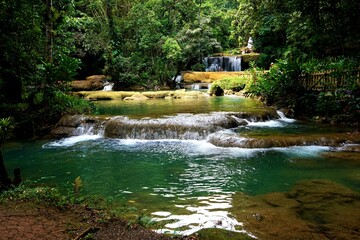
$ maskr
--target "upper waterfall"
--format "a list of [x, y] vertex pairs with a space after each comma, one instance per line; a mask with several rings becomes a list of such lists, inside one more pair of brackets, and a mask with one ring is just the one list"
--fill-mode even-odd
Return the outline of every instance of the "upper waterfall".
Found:
[[205, 66], [205, 70], [208, 72], [215, 71], [241, 71], [242, 69], [241, 65], [242, 63], [242, 58], [239, 56], [222, 56], [218, 57], [206, 57], [202, 60]]

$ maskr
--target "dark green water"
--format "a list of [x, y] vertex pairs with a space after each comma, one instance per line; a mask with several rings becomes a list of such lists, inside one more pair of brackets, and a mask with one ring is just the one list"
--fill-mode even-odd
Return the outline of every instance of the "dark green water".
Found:
[[[80, 175], [83, 182], [82, 194], [86, 194], [112, 198], [116, 201], [128, 201], [146, 214], [161, 217], [157, 220], [173, 217], [179, 224], [167, 227], [172, 232], [181, 226], [184, 234], [193, 232], [202, 226], [210, 226], [221, 218], [224, 224], [223, 228], [234, 230], [237, 224], [227, 211], [231, 204], [231, 195], [235, 192], [243, 192], [250, 195], [289, 190], [297, 181], [305, 179], [329, 179], [345, 185], [356, 191], [360, 191], [360, 162], [344, 162], [336, 158], [330, 158], [323, 154], [335, 150], [329, 147], [311, 146], [295, 146], [286, 148], [252, 149], [216, 147], [205, 140], [201, 141], [168, 139], [152, 140], [126, 139], [109, 139], [101, 136], [87, 135], [57, 140], [50, 140], [19, 142], [10, 142], [5, 145], [4, 151], [5, 163], [8, 169], [21, 167], [23, 178], [42, 183], [60, 186], [64, 190], [71, 191], [74, 179]], [[124, 114], [137, 117], [141, 116], [170, 115], [180, 111], [188, 113], [218, 111], [241, 111], [252, 108], [260, 108], [261, 104], [237, 98], [214, 98], [198, 106], [193, 101], [187, 105], [178, 106], [172, 102], [157, 105], [141, 103], [126, 103], [123, 110], [122, 105], [112, 103], [108, 106], [101, 102], [100, 114], [114, 115]], [[240, 127], [234, 131], [261, 135], [295, 133], [304, 135], [322, 131], [327, 132], [340, 130], [331, 128], [317, 128], [316, 126], [295, 122], [270, 121], [266, 124]], [[189, 219], [201, 219], [206, 220], [194, 220], [189, 222]]]

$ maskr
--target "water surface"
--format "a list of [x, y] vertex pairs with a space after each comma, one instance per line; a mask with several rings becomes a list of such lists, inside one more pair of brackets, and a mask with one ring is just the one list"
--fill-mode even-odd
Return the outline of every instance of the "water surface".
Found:
[[[355, 161], [344, 163], [343, 159], [327, 155], [329, 153], [339, 151], [341, 147], [319, 146], [293, 146], [278, 148], [257, 148], [217, 147], [205, 140], [163, 139], [132, 139], [106, 138], [101, 135], [90, 134], [59, 139], [7, 143], [4, 149], [5, 163], [8, 169], [21, 167], [23, 178], [32, 180], [36, 182], [58, 186], [65, 191], [72, 191], [72, 184], [75, 178], [80, 176], [84, 184], [80, 193], [112, 198], [120, 203], [125, 201], [139, 209], [142, 213], [152, 216], [158, 221], [168, 221], [163, 230], [173, 233], [189, 234], [205, 227], [218, 227], [235, 231], [245, 231], [229, 211], [232, 205], [232, 195], [237, 191], [251, 196], [273, 192], [288, 191], [296, 182], [306, 179], [329, 179], [342, 184], [356, 191], [360, 191], [360, 163]], [[204, 99], [198, 102], [194, 101], [185, 102], [153, 100], [144, 103], [124, 102], [98, 102], [99, 113], [103, 115], [124, 115], [135, 118], [146, 117], [151, 118], [186, 113], [226, 112], [253, 111], [263, 107], [260, 103], [253, 100], [226, 97]], [[282, 118], [272, 119], [262, 122], [252, 122], [247, 125], [225, 130], [240, 136], [279, 136], [289, 134], [297, 134], [308, 135], [344, 131], [344, 129], [315, 125]]]

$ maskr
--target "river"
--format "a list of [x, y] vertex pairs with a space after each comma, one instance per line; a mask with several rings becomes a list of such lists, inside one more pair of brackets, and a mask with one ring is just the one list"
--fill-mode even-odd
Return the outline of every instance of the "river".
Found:
[[[140, 102], [134, 101], [100, 101], [96, 103], [99, 109], [96, 118], [101, 118], [101, 124], [84, 127], [74, 135], [58, 139], [8, 142], [4, 146], [4, 159], [8, 169], [21, 168], [23, 178], [38, 183], [57, 186], [64, 191], [72, 192], [74, 179], [80, 175], [83, 183], [81, 194], [109, 198], [120, 204], [125, 202], [163, 225], [156, 231], [188, 235], [201, 229], [214, 227], [244, 233], [254, 238], [254, 233], [248, 230], [232, 211], [233, 207], [233, 196], [240, 193], [250, 197], [272, 193], [290, 191], [296, 183], [303, 180], [324, 179], [343, 185], [355, 192], [360, 191], [360, 173], [359, 152], [348, 150], [358, 144], [357, 136], [349, 136], [350, 129], [305, 122], [285, 117], [283, 113], [264, 106], [256, 100], [233, 97], [209, 97], [198, 100], [149, 100]], [[259, 112], [266, 112], [267, 117], [255, 115]], [[107, 130], [112, 123], [114, 130]], [[344, 153], [348, 154], [344, 159]]]

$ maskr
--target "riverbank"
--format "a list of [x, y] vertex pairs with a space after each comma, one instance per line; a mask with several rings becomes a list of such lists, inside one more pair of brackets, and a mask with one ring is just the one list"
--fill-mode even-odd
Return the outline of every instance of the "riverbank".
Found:
[[120, 219], [112, 219], [104, 222], [103, 218], [100, 213], [96, 210], [77, 205], [73, 205], [62, 209], [42, 203], [36, 204], [30, 201], [11, 201], [0, 204], [0, 228], [1, 234], [0, 239], [26, 240], [37, 239], [92, 239], [104, 240], [107, 239], [159, 240], [182, 239], [196, 239], [192, 237], [171, 237], [159, 234], [135, 224], [130, 223]]
[[0, 195], [0, 240], [11, 239], [16, 240], [49, 239], [71, 239], [75, 240], [86, 239], [103, 240], [107, 239], [140, 240], [196, 240], [196, 237], [168, 236], [160, 234], [145, 228], [138, 223], [126, 221], [111, 214], [109, 209], [96, 209], [89, 206], [89, 202], [85, 201], [77, 203], [70, 203], [71, 198], [67, 196], [58, 195], [57, 190], [45, 187], [20, 187], [19, 189], [11, 190]]
[[246, 233], [227, 231], [215, 228], [205, 229], [188, 236], [158, 234], [142, 224], [150, 223], [140, 217], [135, 221], [127, 221], [113, 215], [109, 208], [91, 208], [91, 199], [76, 202], [73, 197], [57, 195], [57, 189], [44, 187], [23, 187], [3, 193], [0, 197], [0, 240], [11, 239], [17, 240], [46, 239], [69, 239], [78, 240], [82, 239], [101, 240], [113, 239], [118, 240], [226, 240], [235, 239], [239, 240], [260, 239], [356, 239], [359, 232], [358, 224], [360, 216], [360, 201], [359, 194], [342, 185], [328, 180], [314, 179], [315, 180], [300, 181], [288, 192], [276, 192], [262, 195], [252, 196], [237, 192], [233, 197], [233, 204], [232, 211], [236, 218], [242, 222], [247, 230]]

